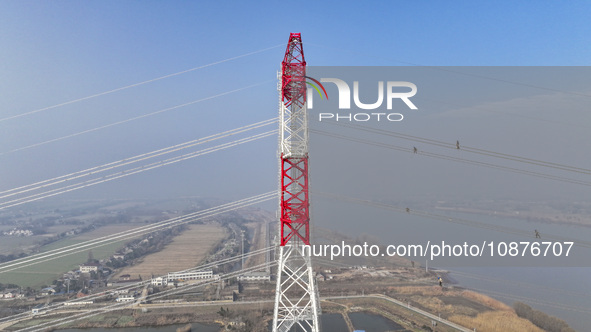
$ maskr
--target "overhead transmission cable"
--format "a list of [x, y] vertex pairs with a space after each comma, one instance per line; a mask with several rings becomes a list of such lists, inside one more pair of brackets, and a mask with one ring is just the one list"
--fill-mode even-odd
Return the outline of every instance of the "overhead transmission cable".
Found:
[[[486, 162], [477, 161], [446, 155], [428, 152], [419, 149], [416, 154], [422, 155], [435, 158], [459, 162], [462, 163], [509, 171], [515, 173], [529, 175], [567, 183], [577, 184], [587, 186], [591, 186], [591, 182], [558, 176], [532, 171], [525, 170], [512, 167], [498, 165]], [[356, 138], [319, 130], [310, 129], [309, 132], [331, 137], [350, 141], [405, 152], [414, 153], [411, 148], [389, 144], [368, 140]]]
[[[107, 292], [103, 292], [95, 294], [86, 295], [83, 299], [78, 298], [67, 300], [63, 302], [55, 303], [48, 305], [43, 308], [44, 311], [49, 311], [55, 309], [64, 305], [64, 303], [76, 303], [80, 301], [85, 302], [85, 301], [94, 300], [106, 297], [115, 292], [124, 290], [128, 290], [144, 286], [145, 285], [151, 283], [151, 280], [142, 280], [144, 281], [135, 282], [111, 289]], [[244, 258], [248, 258], [267, 253], [268, 252], [274, 250], [274, 247], [267, 247], [265, 248], [257, 249], [244, 254], [239, 255], [204, 264], [199, 266], [193, 267], [179, 271], [175, 271], [174, 273], [183, 273], [201, 271], [205, 269], [213, 268], [217, 266], [242, 260]], [[0, 318], [0, 323], [4, 323], [19, 320], [30, 315], [27, 311], [22, 313]], [[165, 277], [168, 275], [161, 275], [160, 277]]]
[[241, 91], [267, 83], [272, 81], [270, 80], [243, 87], [214, 95], [189, 102], [166, 108], [146, 114], [130, 118], [101, 126], [56, 138], [15, 149], [0, 154], [0, 155], [4, 155], [15, 152], [35, 147], [73, 137], [111, 127], [133, 121], [148, 117], [173, 110], [209, 100]]
[[118, 179], [123, 177], [153, 169], [178, 162], [225, 149], [235, 146], [275, 135], [277, 134], [277, 129], [265, 132], [212, 147], [163, 160], [151, 163], [147, 165], [140, 166], [104, 176], [100, 178], [96, 178], [89, 180], [39, 193], [0, 203], [0, 210], [11, 207], [61, 194], [83, 188]]
[[[455, 217], [413, 209], [408, 209], [381, 202], [364, 199], [350, 197], [341, 195], [312, 191], [311, 194], [332, 199], [339, 200], [350, 203], [354, 203], [388, 210], [442, 221], [470, 226], [504, 233], [528, 237], [531, 237], [531, 232], [526, 231], [516, 228], [492, 224], [461, 218]], [[591, 248], [591, 242], [579, 240], [574, 240], [562, 237], [550, 235], [545, 235], [544, 238], [549, 240], [558, 241], [573, 241], [575, 246], [587, 248]]]
[[207, 64], [195, 67], [189, 69], [155, 78], [132, 84], [106, 91], [69, 101], [46, 107], [37, 109], [23, 113], [3, 118], [0, 118], [0, 122], [25, 116], [56, 108], [67, 105], [73, 104], [82, 101], [110, 94], [116, 92], [139, 86], [172, 77], [220, 64], [267, 51], [284, 46], [283, 43], [269, 47], [232, 57]]
[[[24, 328], [16, 331], [42, 331], [47, 329], [76, 321], [82, 319], [84, 319], [109, 312], [115, 311], [134, 306], [136, 303], [116, 303], [92, 310], [91, 313], [81, 313], [61, 318], [51, 320], [29, 327]], [[147, 296], [145, 300], [154, 300], [185, 292], [188, 290], [209, 285], [210, 284], [236, 277], [246, 272], [250, 272], [275, 265], [275, 262], [270, 262], [247, 268], [222, 274], [215, 280], [208, 280], [203, 282], [181, 286], [175, 289], [168, 290]]]
[[[573, 166], [530, 158], [513, 155], [464, 145], [462, 143], [461, 150], [477, 154], [513, 161], [530, 164], [538, 166], [591, 175], [591, 169]], [[353, 125], [342, 123], [326, 122], [331, 125], [336, 125], [386, 136], [399, 138], [420, 143], [432, 145], [446, 148], [456, 150], [457, 146], [456, 144], [443, 141], [405, 134], [386, 130], [358, 125], [353, 126]]]
[[2, 191], [0, 191], [0, 199], [16, 195], [50, 186], [86, 176], [95, 174], [148, 159], [184, 149], [234, 135], [273, 124], [277, 122], [277, 118], [273, 118], [262, 121], [197, 139], [138, 155], [120, 160], [74, 172], [49, 179]]
[[91, 240], [86, 241], [79, 243], [21, 258], [0, 264], [0, 274], [66, 256], [76, 253], [85, 251], [96, 247], [118, 242], [137, 237], [143, 234], [169, 228], [214, 216], [223, 213], [263, 202], [276, 198], [276, 193], [275, 191], [224, 204], [200, 211], [154, 223]]
[[306, 43], [309, 45], [341, 51], [353, 54], [362, 55], [365, 57], [370, 56], [374, 58], [396, 62], [410, 66], [428, 68], [432, 70], [447, 72], [464, 76], [469, 76], [477, 78], [520, 86], [522, 86], [545, 91], [556, 92], [586, 97], [591, 97], [591, 95], [586, 93], [551, 88], [544, 86], [531, 84], [492, 77], [449, 69], [455, 66], [437, 66], [421, 64], [411, 62], [402, 60], [387, 58], [381, 56], [369, 55], [365, 52], [361, 53], [357, 51], [344, 49], [337, 47], [322, 45], [323, 44]]
[[137, 231], [132, 233], [106, 239], [75, 248], [65, 249], [47, 256], [44, 261], [40, 261], [41, 258], [35, 257], [28, 260], [12, 264], [13, 268], [5, 269], [8, 266], [2, 267], [0, 274], [20, 269], [48, 261], [60, 258], [91, 249], [132, 239], [133, 239], [145, 234], [166, 229], [211, 217], [220, 214], [260, 203], [273, 199], [275, 197], [271, 196], [270, 197], [254, 199], [235, 206], [211, 211], [204, 215], [200, 215], [187, 219], [174, 220], [172, 224], [162, 226], [155, 228]]

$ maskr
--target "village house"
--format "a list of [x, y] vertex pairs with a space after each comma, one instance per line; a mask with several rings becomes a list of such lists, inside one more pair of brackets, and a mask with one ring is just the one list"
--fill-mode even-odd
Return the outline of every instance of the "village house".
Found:
[[47, 296], [52, 295], [56, 292], [54, 288], [50, 287], [46, 287], [48, 288], [43, 288], [40, 293], [41, 296]]
[[271, 277], [270, 274], [263, 272], [249, 272], [251, 273], [246, 273], [238, 277], [238, 280], [242, 282], [266, 282], [271, 281]]
[[126, 302], [133, 301], [135, 299], [134, 296], [130, 295], [125, 295], [121, 296], [120, 295], [117, 299], [116, 297], [116, 302]]
[[100, 270], [102, 270], [102, 265], [101, 265], [97, 263], [84, 263], [86, 264], [82, 264], [78, 267], [80, 268], [80, 272], [83, 273], [97, 272]]
[[12, 290], [7, 290], [3, 293], [0, 293], [0, 298], [9, 299], [13, 299], [20, 298], [24, 297], [24, 294], [20, 293], [20, 291], [16, 289]]

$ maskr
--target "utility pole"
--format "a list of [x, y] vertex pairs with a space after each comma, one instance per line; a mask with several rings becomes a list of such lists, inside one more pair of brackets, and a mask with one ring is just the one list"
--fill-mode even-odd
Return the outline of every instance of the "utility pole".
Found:
[[241, 230], [241, 263], [241, 269], [244, 269], [244, 230]]

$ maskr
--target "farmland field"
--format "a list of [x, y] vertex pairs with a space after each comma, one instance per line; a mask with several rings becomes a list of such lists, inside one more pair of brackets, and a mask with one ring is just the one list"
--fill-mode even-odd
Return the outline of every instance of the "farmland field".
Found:
[[197, 225], [189, 225], [189, 229], [174, 238], [172, 242], [161, 251], [148, 255], [142, 259], [142, 261], [133, 266], [127, 267], [118, 273], [115, 277], [124, 274], [130, 274], [132, 278], [137, 278], [140, 274], [144, 279], [153, 275], [162, 275], [170, 272], [177, 271], [197, 266], [201, 262], [205, 259], [207, 254], [226, 236], [226, 232], [224, 228], [218, 225], [203, 224]]
[[[40, 243], [47, 238], [60, 233], [68, 231], [74, 228], [72, 225], [56, 225], [47, 228], [47, 234], [28, 236], [24, 237], [10, 236], [0, 236], [0, 254], [20, 253], [21, 251], [27, 252], [34, 248]], [[16, 228], [12, 226], [0, 226], [0, 231], [6, 231]]]
[[[144, 226], [144, 224], [138, 223], [127, 223], [125, 224], [113, 224], [101, 227], [92, 231], [80, 234], [74, 237], [68, 238], [58, 241], [49, 244], [41, 248], [42, 251], [47, 251], [82, 242], [99, 238], [105, 236], [111, 235], [128, 230], [138, 227]], [[96, 259], [102, 258], [95, 255]]]
[[[2, 283], [11, 283], [16, 284], [22, 287], [37, 287], [51, 284], [53, 280], [58, 279], [63, 273], [76, 268], [80, 264], [85, 262], [88, 258], [88, 251], [92, 249], [93, 255], [95, 259], [100, 259], [109, 257], [129, 239], [92, 248], [85, 249], [80, 252], [52, 260], [45, 261], [29, 266], [24, 267], [13, 271], [2, 273], [0, 279]], [[78, 243], [140, 226], [140, 224], [117, 224], [102, 227], [87, 233], [55, 242], [43, 247], [41, 251], [47, 251]]]
[[40, 241], [40, 237], [36, 236], [22, 237], [2, 236], [0, 239], [0, 253], [5, 255], [10, 254], [16, 252], [20, 252], [20, 250], [14, 250], [17, 249], [29, 249], [34, 247], [36, 243]]

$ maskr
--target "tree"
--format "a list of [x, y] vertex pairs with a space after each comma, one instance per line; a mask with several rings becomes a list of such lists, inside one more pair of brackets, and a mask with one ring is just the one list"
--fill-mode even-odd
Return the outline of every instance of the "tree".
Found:
[[219, 309], [218, 313], [221, 317], [225, 317], [226, 316], [226, 312], [224, 308], [222, 307], [220, 307], [220, 311]]
[[217, 313], [222, 317], [226, 318], [230, 318], [232, 313], [230, 312], [229, 308], [224, 309], [223, 307], [220, 307], [220, 309]]

